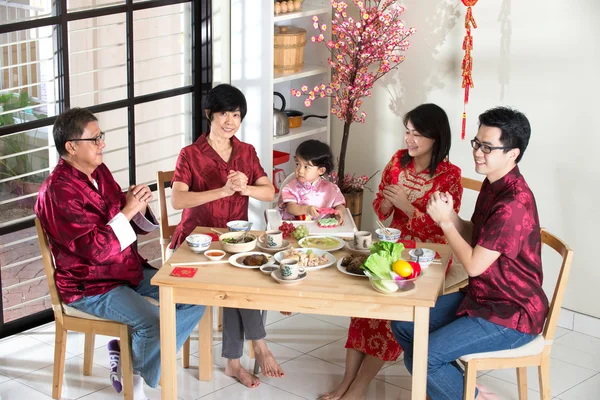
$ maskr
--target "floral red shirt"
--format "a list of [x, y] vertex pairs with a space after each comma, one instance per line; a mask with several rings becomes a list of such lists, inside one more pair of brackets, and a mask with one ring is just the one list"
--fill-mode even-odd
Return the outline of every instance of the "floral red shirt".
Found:
[[[196, 142], [182, 149], [178, 158], [172, 182], [182, 182], [189, 186], [189, 192], [201, 192], [220, 188], [225, 185], [229, 171], [233, 170], [243, 172], [248, 178], [248, 182], [251, 186], [260, 178], [267, 175], [260, 164], [257, 154], [253, 146], [242, 142], [234, 136], [231, 138], [232, 150], [229, 162], [225, 162], [208, 143], [207, 134], [203, 134]], [[176, 249], [197, 226], [226, 227], [226, 223], [232, 220], [248, 220], [248, 212], [249, 198], [236, 192], [231, 196], [217, 200], [195, 207], [183, 210], [181, 221], [174, 232], [170, 247]]]
[[487, 249], [500, 252], [500, 257], [481, 275], [469, 278], [469, 285], [464, 289], [466, 296], [456, 314], [483, 318], [489, 321], [524, 333], [538, 334], [542, 331], [548, 308], [548, 300], [542, 288], [543, 276], [541, 258], [541, 233], [535, 198], [516, 165], [508, 174], [494, 183], [484, 180], [472, 218], [473, 228], [472, 247], [479, 245]]
[[[112, 228], [107, 224], [125, 205], [126, 197], [105, 164], [101, 164], [92, 174], [99, 188], [94, 187], [86, 175], [61, 159], [40, 189], [35, 207], [35, 212], [48, 237], [51, 251], [55, 259], [56, 269], [55, 279], [57, 288], [64, 302], [71, 303], [85, 295], [90, 296], [103, 294], [120, 285], [138, 286], [143, 278], [142, 266], [147, 264], [137, 251], [134, 243], [121, 251], [121, 245]], [[131, 225], [137, 233], [147, 233], [133, 224]]]
[[[433, 177], [430, 176], [429, 168], [417, 174], [413, 159], [403, 168], [400, 161], [407, 150], [403, 149], [396, 152], [382, 173], [382, 178], [376, 198], [373, 202], [373, 207], [380, 221], [386, 220], [393, 211], [392, 221], [389, 227], [400, 229], [402, 240], [414, 240], [418, 242], [441, 243], [448, 243], [441, 229], [431, 218], [426, 211], [427, 204], [431, 195], [436, 191], [449, 192], [454, 200], [454, 210], [459, 213], [463, 190], [461, 182], [461, 169], [445, 160], [438, 164]], [[384, 200], [383, 191], [386, 186], [399, 183], [404, 186], [408, 199], [414, 207], [414, 212], [411, 219], [402, 211], [394, 207], [386, 214], [381, 213], [381, 204]]]

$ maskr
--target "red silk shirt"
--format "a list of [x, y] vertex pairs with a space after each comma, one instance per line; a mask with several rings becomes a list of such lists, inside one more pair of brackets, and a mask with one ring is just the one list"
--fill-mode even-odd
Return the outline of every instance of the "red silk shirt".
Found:
[[[389, 227], [400, 229], [402, 240], [414, 240], [419, 242], [440, 243], [448, 243], [441, 229], [426, 212], [427, 204], [431, 195], [436, 191], [448, 192], [452, 195], [454, 202], [454, 211], [459, 212], [463, 190], [461, 182], [461, 169], [445, 160], [438, 164], [434, 176], [430, 177], [429, 168], [418, 174], [414, 167], [414, 159], [405, 166], [401, 166], [400, 160], [407, 150], [403, 149], [396, 152], [382, 173], [382, 178], [376, 198], [373, 202], [373, 207], [379, 219], [383, 221], [393, 212], [392, 222]], [[383, 191], [386, 186], [399, 183], [403, 185], [408, 199], [415, 209], [411, 219], [402, 211], [394, 207], [386, 214], [381, 213], [381, 205], [384, 199]]]
[[[231, 138], [232, 150], [229, 162], [225, 162], [208, 143], [207, 134], [203, 134], [196, 142], [182, 149], [178, 158], [172, 182], [182, 182], [189, 186], [189, 192], [201, 192], [221, 188], [226, 184], [228, 175], [230, 170], [243, 172], [248, 178], [248, 185], [254, 185], [257, 180], [266, 174], [260, 163], [254, 147], [239, 140], [235, 136]], [[174, 232], [170, 247], [176, 249], [197, 226], [226, 227], [226, 223], [232, 220], [248, 220], [248, 212], [249, 198], [236, 192], [231, 196], [223, 198], [195, 207], [183, 210], [181, 221]]]
[[479, 245], [487, 249], [500, 252], [500, 257], [481, 275], [469, 278], [469, 285], [465, 288], [466, 296], [456, 314], [482, 318], [489, 321], [524, 333], [538, 334], [542, 331], [548, 309], [548, 300], [542, 288], [543, 275], [541, 257], [541, 233], [535, 198], [516, 165], [508, 174], [494, 183], [484, 180], [472, 218], [473, 228], [472, 247]]
[[[56, 269], [55, 279], [57, 288], [64, 302], [71, 303], [85, 295], [90, 296], [103, 294], [120, 285], [138, 286], [143, 278], [142, 266], [146, 261], [139, 254], [133, 244], [121, 251], [121, 245], [113, 230], [107, 223], [120, 212], [125, 203], [126, 194], [122, 191], [105, 164], [101, 164], [92, 174], [98, 185], [98, 190], [83, 172], [76, 169], [61, 158], [57, 165], [41, 187], [35, 207], [35, 212], [49, 239], [50, 248], [55, 259]], [[133, 225], [137, 233], [144, 233], [140, 229]]]

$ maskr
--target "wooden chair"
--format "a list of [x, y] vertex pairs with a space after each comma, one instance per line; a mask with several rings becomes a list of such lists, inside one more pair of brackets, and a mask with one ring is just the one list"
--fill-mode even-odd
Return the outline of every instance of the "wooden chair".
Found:
[[[168, 218], [168, 210], [166, 200], [165, 185], [170, 183], [174, 175], [174, 171], [157, 171], [157, 185], [160, 214], [160, 237], [161, 251], [163, 263], [167, 261], [166, 256], [167, 249], [171, 241], [174, 232], [177, 225], [169, 225]], [[182, 366], [185, 368], [189, 368], [190, 346], [190, 338], [188, 338], [182, 348]], [[222, 332], [222, 310], [219, 306], [218, 313], [218, 331]], [[212, 312], [212, 307], [207, 307], [205, 312]]]
[[133, 375], [130, 336], [128, 325], [113, 321], [102, 319], [69, 306], [62, 302], [55, 283], [55, 267], [53, 258], [50, 251], [47, 237], [37, 217], [35, 221], [44, 268], [48, 283], [55, 319], [56, 328], [52, 394], [52, 399], [59, 399], [61, 396], [65, 363], [65, 358], [67, 331], [81, 332], [85, 334], [84, 356], [84, 375], [88, 376], [92, 374], [95, 334], [118, 337], [120, 341], [121, 356], [120, 354], [123, 382], [124, 400], [133, 400]]
[[542, 228], [541, 232], [542, 242], [552, 248], [563, 257], [562, 264], [554, 292], [543, 332], [530, 343], [515, 349], [466, 355], [459, 359], [465, 366], [465, 383], [464, 400], [473, 400], [475, 393], [477, 370], [516, 368], [517, 373], [519, 400], [527, 400], [527, 366], [538, 366], [540, 393], [542, 400], [550, 400], [550, 353], [561, 307], [571, 267], [573, 252], [566, 243]]
[[[462, 264], [455, 258], [453, 263], [449, 267], [445, 280], [444, 290], [444, 294], [449, 294], [457, 291], [468, 284], [468, 276]], [[463, 188], [479, 192], [483, 182], [462, 176], [461, 181]]]

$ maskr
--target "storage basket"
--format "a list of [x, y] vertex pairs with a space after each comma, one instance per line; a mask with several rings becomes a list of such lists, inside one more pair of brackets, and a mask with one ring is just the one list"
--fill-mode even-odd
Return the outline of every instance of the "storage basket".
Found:
[[306, 42], [306, 30], [304, 29], [292, 26], [276, 26], [274, 29], [274, 72], [285, 74], [300, 72], [304, 64], [304, 49]]

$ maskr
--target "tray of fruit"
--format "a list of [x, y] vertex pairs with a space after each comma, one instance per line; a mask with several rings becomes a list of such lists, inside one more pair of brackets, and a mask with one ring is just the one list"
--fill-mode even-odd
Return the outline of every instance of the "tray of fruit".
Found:
[[306, 231], [302, 228], [298, 233], [298, 237], [295, 238], [298, 240], [307, 235], [319, 235], [334, 236], [347, 239], [353, 238], [355, 230], [357, 231], [355, 223], [349, 210], [347, 208], [344, 217], [344, 222], [335, 226], [319, 226], [319, 219], [303, 220], [283, 221], [280, 213], [278, 209], [266, 209], [267, 228], [268, 230], [281, 229], [281, 227], [284, 222], [291, 225], [294, 228], [305, 227]]

